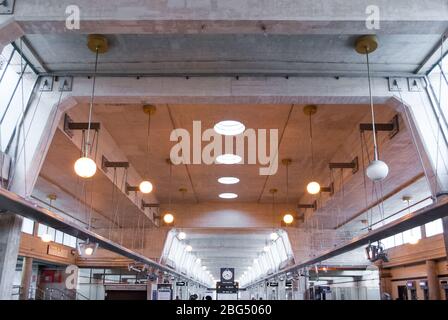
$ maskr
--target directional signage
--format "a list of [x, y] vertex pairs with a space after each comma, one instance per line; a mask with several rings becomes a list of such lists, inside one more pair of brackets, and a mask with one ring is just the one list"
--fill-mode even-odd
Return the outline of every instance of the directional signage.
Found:
[[186, 282], [182, 281], [183, 282], [176, 282], [176, 286], [186, 286]]

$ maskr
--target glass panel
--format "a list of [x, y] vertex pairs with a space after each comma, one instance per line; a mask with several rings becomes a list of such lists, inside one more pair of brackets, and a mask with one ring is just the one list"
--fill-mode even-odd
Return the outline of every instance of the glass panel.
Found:
[[403, 239], [404, 243], [410, 243], [415, 239], [421, 240], [421, 228], [419, 227], [417, 227], [403, 232]]
[[381, 240], [381, 242], [384, 246], [386, 250], [387, 249], [391, 248], [395, 246], [395, 243], [394, 236], [390, 236], [392, 237], [389, 237], [385, 239]]
[[41, 237], [45, 232], [46, 234], [47, 228], [47, 226], [42, 224], [39, 224], [38, 229], [38, 236]]
[[26, 218], [23, 219], [22, 228], [22, 232], [29, 234], [33, 234], [34, 226], [34, 221], [30, 219]]
[[398, 246], [403, 244], [403, 233], [400, 233], [394, 236], [395, 243], [395, 246]]
[[443, 228], [442, 221], [443, 220], [440, 219], [436, 220], [426, 224], [425, 227], [425, 232], [427, 237], [431, 237], [432, 236], [443, 233]]
[[57, 243], [58, 243], [62, 244], [63, 242], [63, 233], [60, 231], [56, 230], [55, 235], [54, 241]]

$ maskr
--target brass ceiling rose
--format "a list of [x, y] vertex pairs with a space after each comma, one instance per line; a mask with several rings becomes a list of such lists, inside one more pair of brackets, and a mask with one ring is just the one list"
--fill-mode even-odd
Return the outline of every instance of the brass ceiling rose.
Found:
[[292, 160], [289, 158], [285, 158], [287, 159], [282, 159], [282, 163], [283, 165], [287, 165], [291, 164]]
[[152, 115], [155, 114], [156, 110], [156, 106], [149, 104], [147, 104], [143, 106], [143, 112], [146, 114]]
[[356, 41], [355, 46], [356, 53], [357, 52], [360, 54], [365, 54], [374, 52], [377, 49], [378, 45], [378, 41], [376, 36], [374, 35], [367, 35], [359, 37]]
[[108, 41], [106, 37], [102, 35], [96, 34], [90, 34], [92, 35], [88, 35], [88, 38], [87, 45], [90, 50], [95, 53], [98, 49], [98, 53], [102, 54], [107, 52], [109, 48]]
[[184, 193], [186, 193], [188, 190], [185, 188], [181, 188], [183, 187], [179, 188], [179, 192]]
[[49, 200], [54, 201], [57, 199], [57, 195], [55, 194], [48, 194], [47, 197]]
[[275, 194], [279, 191], [275, 188], [271, 189], [268, 191], [272, 194]]
[[317, 113], [317, 106], [315, 105], [306, 105], [303, 109], [304, 114], [308, 116], [309, 116], [313, 115]]

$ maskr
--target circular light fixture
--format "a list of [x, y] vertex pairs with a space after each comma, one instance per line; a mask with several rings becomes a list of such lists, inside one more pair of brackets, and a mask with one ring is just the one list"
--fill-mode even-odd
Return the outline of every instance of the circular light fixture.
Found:
[[91, 159], [87, 157], [81, 157], [75, 162], [74, 167], [75, 173], [82, 178], [90, 178], [94, 176], [96, 172], [97, 168], [96, 163]]
[[89, 247], [87, 247], [84, 252], [86, 254], [84, 255], [91, 256], [93, 254], [94, 250], [93, 248]]
[[139, 189], [142, 193], [147, 194], [151, 193], [153, 189], [153, 186], [151, 182], [147, 181], [142, 181], [139, 186]]
[[290, 224], [294, 221], [294, 217], [290, 214], [285, 214], [283, 218], [284, 223], [286, 224]]
[[319, 183], [318, 183], [314, 181], [312, 182], [310, 182], [307, 186], [307, 192], [310, 194], [314, 195], [319, 193], [321, 188]]
[[232, 184], [236, 184], [240, 182], [240, 179], [239, 179], [235, 177], [222, 177], [218, 179], [218, 182], [222, 184], [230, 185]]
[[239, 135], [245, 131], [245, 126], [240, 122], [232, 120], [226, 120], [218, 123], [214, 126], [214, 130], [219, 134], [229, 136]]
[[181, 240], [187, 239], [186, 238], [186, 233], [185, 232], [181, 232], [178, 234], [178, 238]]
[[234, 193], [223, 193], [219, 195], [220, 198], [225, 199], [234, 199], [238, 197], [238, 195]]
[[242, 158], [240, 156], [232, 154], [223, 154], [216, 157], [216, 162], [220, 164], [229, 164], [229, 165], [233, 164], [237, 164], [241, 162], [242, 160]]
[[206, 266], [202, 266], [202, 269], [205, 270], [207, 269]]
[[191, 245], [187, 245], [185, 248], [185, 249], [187, 252], [191, 252], [193, 249]]
[[47, 243], [52, 241], [52, 236], [50, 234], [46, 233], [45, 233], [43, 234], [42, 234], [41, 238], [43, 242]]
[[264, 252], [268, 252], [269, 250], [269, 246], [265, 246], [263, 249]]
[[201, 261], [201, 259], [199, 258], [198, 259], [197, 257], [196, 262], [198, 265]]
[[166, 213], [163, 218], [163, 219], [166, 224], [170, 224], [174, 222], [174, 216], [170, 213]]
[[375, 181], [380, 181], [386, 178], [389, 172], [389, 169], [386, 163], [380, 160], [373, 160], [369, 165], [366, 170], [366, 173], [370, 180]]
[[279, 236], [278, 233], [274, 232], [270, 234], [270, 239], [274, 241], [278, 239]]
[[251, 270], [253, 268], [250, 266], [249, 265], [248, 270]]

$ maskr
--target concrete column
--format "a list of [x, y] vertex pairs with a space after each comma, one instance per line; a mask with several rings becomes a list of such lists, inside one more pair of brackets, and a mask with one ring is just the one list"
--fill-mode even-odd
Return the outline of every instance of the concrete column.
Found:
[[440, 300], [440, 291], [438, 279], [437, 274], [437, 266], [435, 261], [433, 260], [427, 260], [426, 263], [426, 268], [428, 284], [429, 298], [429, 300]]
[[11, 299], [12, 289], [14, 276], [17, 260], [20, 242], [22, 221], [22, 218], [12, 213], [0, 213], [0, 300], [7, 300]]
[[29, 295], [31, 284], [33, 269], [32, 270], [33, 262], [33, 258], [29, 257], [24, 257], [22, 272], [21, 286], [22, 288], [21, 299], [23, 300], [27, 300], [29, 299]]

